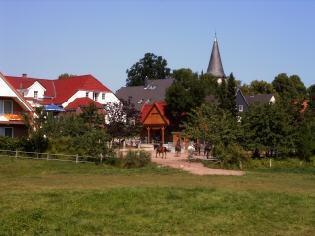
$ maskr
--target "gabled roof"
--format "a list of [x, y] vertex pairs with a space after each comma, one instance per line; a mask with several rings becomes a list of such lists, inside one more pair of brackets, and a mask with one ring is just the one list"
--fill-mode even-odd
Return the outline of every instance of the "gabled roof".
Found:
[[136, 109], [140, 110], [144, 104], [149, 103], [147, 104], [151, 104], [157, 101], [161, 101], [165, 100], [165, 94], [167, 89], [171, 86], [175, 79], [169, 78], [165, 79], [153, 80], [148, 80], [148, 82], [146, 86], [137, 86], [123, 87], [116, 91], [116, 95], [118, 99], [125, 100], [127, 101], [130, 97], [132, 103], [134, 104]]
[[36, 81], [42, 85], [46, 89], [45, 94], [45, 98], [42, 103], [44, 104], [48, 104], [52, 103], [57, 104], [61, 104], [67, 101], [71, 97], [79, 90], [91, 91], [102, 92], [110, 92], [112, 91], [105, 86], [92, 75], [88, 74], [89, 75], [74, 76], [64, 79], [51, 80], [25, 77], [5, 76], [12, 86], [16, 89], [24, 89], [28, 88]]
[[[33, 109], [32, 107], [23, 97], [11, 84], [4, 75], [0, 72], [0, 78], [4, 83], [5, 84], [0, 86], [8, 86], [10, 92], [13, 98], [15, 98], [16, 102], [26, 111], [30, 112], [34, 110]], [[2, 89], [6, 89], [4, 88], [2, 87]], [[0, 95], [1, 97], [1, 93]]]
[[147, 118], [150, 113], [153, 109], [153, 108], [157, 108], [157, 109], [165, 123], [168, 125], [170, 124], [170, 122], [166, 115], [166, 108], [167, 104], [163, 101], [157, 101], [159, 102], [155, 102], [152, 104], [144, 104], [141, 108], [141, 112], [140, 110], [141, 116], [141, 122], [143, 123]]
[[220, 78], [224, 78], [226, 77], [224, 71], [220, 55], [218, 43], [216, 36], [213, 45], [210, 59], [207, 70], [207, 74], [211, 74], [216, 77]]
[[65, 110], [69, 111], [70, 110], [75, 110], [80, 107], [80, 108], [84, 107], [88, 107], [91, 104], [96, 104], [94, 105], [98, 108], [103, 108], [103, 105], [97, 102], [92, 100], [92, 99], [85, 97], [83, 98], [78, 98], [76, 99], [72, 102], [68, 104], [69, 105], [65, 107]]
[[256, 103], [269, 103], [271, 99], [273, 96], [273, 94], [254, 94], [256, 95], [245, 96], [245, 98], [248, 104], [250, 105]]

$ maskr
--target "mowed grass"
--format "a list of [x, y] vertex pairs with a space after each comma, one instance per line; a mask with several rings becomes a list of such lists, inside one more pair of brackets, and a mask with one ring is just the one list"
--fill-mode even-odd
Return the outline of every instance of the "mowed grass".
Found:
[[308, 169], [304, 171], [287, 171], [279, 170], [247, 172], [245, 176], [238, 177], [226, 176], [195, 176], [181, 171], [153, 166], [140, 169], [119, 169], [108, 166], [56, 162], [52, 161], [18, 160], [0, 157], [0, 235], [162, 235], [315, 235], [315, 169]]

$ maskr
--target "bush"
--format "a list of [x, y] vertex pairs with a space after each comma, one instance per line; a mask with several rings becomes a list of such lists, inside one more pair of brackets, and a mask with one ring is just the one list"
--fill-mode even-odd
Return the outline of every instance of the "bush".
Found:
[[233, 168], [238, 167], [241, 169], [243, 168], [243, 164], [244, 164], [249, 161], [250, 161], [250, 157], [248, 154], [240, 145], [236, 144], [231, 144], [226, 147], [222, 145], [216, 145], [213, 150], [214, 156], [221, 160], [221, 166], [224, 167]]
[[0, 137], [0, 149], [3, 150], [14, 150], [19, 149], [19, 140], [15, 138], [7, 137]]
[[120, 161], [120, 166], [123, 168], [140, 168], [145, 166], [151, 163], [151, 158], [150, 153], [143, 151], [128, 151], [126, 155], [123, 157], [121, 156], [119, 157]]

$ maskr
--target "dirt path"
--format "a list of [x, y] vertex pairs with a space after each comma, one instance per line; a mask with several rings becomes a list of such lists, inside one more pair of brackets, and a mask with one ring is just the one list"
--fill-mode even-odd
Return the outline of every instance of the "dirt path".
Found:
[[152, 161], [160, 165], [179, 169], [190, 172], [190, 173], [198, 175], [228, 175], [241, 176], [245, 174], [245, 172], [243, 171], [230, 170], [218, 169], [213, 169], [205, 167], [204, 167], [202, 163], [192, 162], [188, 162], [187, 155], [188, 154], [180, 154], [182, 155], [178, 157], [173, 153], [167, 153], [167, 155], [166, 159], [162, 159], [161, 157], [156, 158], [155, 156], [156, 156], [155, 152], [152, 152]]

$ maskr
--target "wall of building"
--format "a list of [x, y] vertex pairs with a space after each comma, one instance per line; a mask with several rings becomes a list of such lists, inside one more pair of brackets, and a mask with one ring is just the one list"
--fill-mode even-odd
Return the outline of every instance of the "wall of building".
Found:
[[[105, 92], [99, 92], [96, 101], [99, 102], [101, 104], [105, 104], [115, 102], [115, 103], [120, 101], [118, 99], [113, 93]], [[67, 101], [62, 104], [63, 107], [65, 107], [70, 103], [74, 101], [74, 100], [78, 98], [82, 98], [86, 97], [86, 93], [88, 92], [88, 98], [91, 98], [89, 99], [94, 100], [93, 96], [93, 92], [91, 91], [79, 90], [71, 97]], [[102, 94], [105, 93], [105, 99], [103, 99]]]

